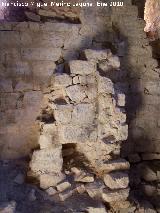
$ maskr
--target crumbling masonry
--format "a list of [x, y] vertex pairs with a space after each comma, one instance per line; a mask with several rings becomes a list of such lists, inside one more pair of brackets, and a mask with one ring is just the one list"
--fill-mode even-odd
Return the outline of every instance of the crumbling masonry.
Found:
[[[120, 63], [118, 57], [114, 56], [109, 50], [97, 50], [86, 49], [85, 54], [87, 61], [83, 60], [73, 60], [69, 62], [70, 74], [62, 73], [54, 75], [51, 84], [51, 92], [47, 95], [49, 106], [53, 112], [55, 121], [52, 123], [41, 122], [41, 133], [39, 140], [40, 150], [34, 151], [30, 165], [32, 173], [39, 178], [41, 187], [46, 189], [51, 186], [55, 186], [62, 181], [66, 181], [68, 177], [64, 177], [62, 170], [63, 161], [62, 157], [63, 153], [62, 146], [68, 144], [75, 144], [74, 152], [84, 155], [82, 164], [85, 158], [88, 162], [88, 164], [93, 173], [92, 174], [82, 173], [80, 166], [80, 171], [74, 176], [74, 168], [70, 168], [68, 176], [73, 176], [75, 181], [78, 182], [97, 184], [97, 190], [99, 190], [99, 186], [97, 183], [97, 178], [93, 179], [96, 172], [104, 181], [106, 186], [101, 186], [101, 196], [108, 202], [124, 200], [128, 197], [129, 193], [128, 185], [129, 181], [128, 175], [125, 170], [129, 169], [129, 163], [120, 157], [120, 148], [121, 142], [127, 139], [128, 135], [128, 125], [126, 124], [125, 103], [125, 95], [117, 88], [115, 88], [113, 83], [110, 79], [106, 77], [106, 73], [110, 71], [115, 72], [120, 72]], [[71, 190], [63, 193], [61, 192], [60, 196], [63, 200], [67, 196], [72, 195]], [[72, 148], [66, 148], [64, 157], [72, 154]], [[72, 157], [72, 161], [77, 160]]]

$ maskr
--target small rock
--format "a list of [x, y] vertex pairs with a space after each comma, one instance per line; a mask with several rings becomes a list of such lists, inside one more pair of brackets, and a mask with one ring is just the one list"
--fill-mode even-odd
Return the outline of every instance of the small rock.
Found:
[[113, 82], [108, 78], [104, 77], [103, 77], [99, 75], [98, 78], [98, 91], [99, 93], [108, 94], [113, 94], [115, 93], [114, 88]]
[[83, 182], [87, 183], [94, 182], [94, 176], [92, 174], [88, 174], [84, 172], [83, 171], [80, 175], [76, 176], [75, 176], [74, 180], [77, 182]]
[[56, 194], [58, 192], [54, 189], [56, 188], [50, 187], [46, 190], [46, 191], [48, 195], [50, 195], [51, 196]]
[[21, 173], [19, 174], [15, 177], [14, 182], [18, 184], [23, 184], [25, 180], [25, 179], [24, 175]]
[[84, 185], [82, 184], [79, 185], [78, 184], [76, 188], [79, 194], [83, 194], [86, 190]]
[[54, 82], [52, 83], [54, 83], [54, 87], [66, 87], [72, 85], [72, 79], [69, 75], [65, 74], [56, 74], [54, 78]]
[[61, 192], [71, 187], [71, 185], [68, 181], [64, 181], [66, 182], [61, 183], [58, 185], [56, 187], [59, 192]]
[[66, 88], [66, 93], [71, 100], [75, 102], [79, 102], [78, 103], [82, 101], [83, 101], [86, 96], [85, 89], [83, 86], [79, 85], [72, 85], [74, 86], [70, 86]]
[[28, 197], [29, 201], [35, 201], [37, 199], [35, 193], [35, 189], [32, 189], [29, 194]]
[[73, 84], [77, 84], [80, 83], [79, 76], [75, 76], [74, 78], [73, 76]]
[[129, 183], [129, 179], [128, 174], [127, 174], [123, 172], [111, 172], [113, 173], [105, 174], [104, 177], [104, 181], [107, 187], [109, 187], [111, 189], [116, 189], [127, 188]]
[[80, 175], [81, 171], [81, 170], [75, 167], [73, 167], [71, 168], [71, 172], [72, 172], [76, 175]]
[[59, 194], [59, 197], [61, 201], [64, 201], [68, 198], [72, 196], [75, 191], [75, 189], [71, 190], [73, 189], [68, 189], [64, 191]]
[[38, 142], [40, 146], [40, 149], [45, 149], [46, 148], [53, 147], [52, 138], [52, 136], [50, 135], [40, 135]]
[[117, 94], [117, 105], [121, 107], [124, 107], [125, 105], [125, 95], [123, 94]]

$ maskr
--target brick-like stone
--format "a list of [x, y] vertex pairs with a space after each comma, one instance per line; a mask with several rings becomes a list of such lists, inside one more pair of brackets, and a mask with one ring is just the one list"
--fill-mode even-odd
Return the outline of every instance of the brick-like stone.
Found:
[[49, 173], [56, 173], [61, 171], [62, 170], [63, 158], [62, 160], [61, 150], [61, 146], [58, 148], [51, 148], [34, 151], [32, 158], [32, 162], [31, 160], [30, 165], [32, 171], [39, 175]]
[[103, 77], [99, 75], [98, 80], [98, 91], [99, 93], [110, 94], [114, 94], [115, 92], [114, 91], [114, 87], [112, 82], [109, 78]]
[[111, 160], [107, 162], [101, 166], [99, 166], [99, 169], [106, 172], [109, 172], [117, 170], [127, 170], [131, 167], [130, 166], [129, 162], [124, 159], [119, 159], [115, 160]]
[[97, 50], [87, 49], [83, 52], [85, 53], [85, 58], [86, 56], [87, 60], [92, 60], [97, 62], [103, 60], [107, 59], [112, 53], [111, 52], [109, 49], [101, 50]]
[[72, 122], [78, 124], [85, 124], [83, 125], [89, 124], [93, 124], [94, 120], [96, 116], [95, 113], [95, 109], [94, 105], [90, 104], [78, 104], [75, 106], [74, 107], [72, 115]]
[[67, 189], [71, 187], [71, 185], [68, 181], [64, 181], [66, 182], [63, 182], [57, 185], [56, 187], [59, 192], [65, 191]]
[[42, 61], [40, 60], [46, 61], [44, 60], [49, 61], [56, 61], [60, 58], [61, 54], [61, 49], [59, 48], [22, 48], [21, 50], [22, 58], [26, 60], [33, 61], [31, 60]]
[[74, 61], [70, 61], [69, 66], [70, 64], [70, 69], [71, 73], [76, 74], [84, 75], [88, 75], [94, 73], [95, 73], [96, 69], [95, 63], [93, 62], [84, 61], [76, 60], [72, 60]]
[[70, 86], [66, 88], [66, 92], [69, 98], [73, 101], [78, 103], [83, 101], [86, 96], [85, 89], [83, 86], [79, 85], [72, 85], [74, 86]]
[[104, 181], [107, 187], [109, 187], [111, 189], [116, 189], [127, 188], [129, 183], [129, 178], [127, 174], [123, 172], [111, 172], [113, 173], [105, 174], [104, 177]]

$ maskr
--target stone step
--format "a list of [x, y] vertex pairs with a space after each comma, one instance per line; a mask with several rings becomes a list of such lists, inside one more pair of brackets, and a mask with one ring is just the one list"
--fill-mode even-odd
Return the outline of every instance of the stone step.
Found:
[[104, 189], [103, 192], [102, 196], [103, 200], [109, 203], [113, 202], [122, 201], [127, 199], [129, 195], [129, 188], [125, 189], [115, 190], [111, 191], [113, 190]]
[[105, 185], [111, 189], [120, 189], [127, 188], [129, 184], [129, 179], [128, 174], [127, 174], [123, 172], [112, 172], [108, 174], [105, 174], [104, 177], [104, 181]]
[[129, 162], [124, 159], [117, 159], [115, 160], [110, 160], [101, 165], [98, 166], [100, 167], [98, 167], [100, 171], [102, 171], [106, 173], [108, 173], [112, 171], [119, 170], [127, 170], [131, 167], [130, 166]]

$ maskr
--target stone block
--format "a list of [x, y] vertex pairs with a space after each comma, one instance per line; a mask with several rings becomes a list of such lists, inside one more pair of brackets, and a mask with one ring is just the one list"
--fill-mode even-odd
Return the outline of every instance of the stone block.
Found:
[[131, 167], [130, 166], [129, 162], [124, 159], [118, 159], [116, 160], [110, 160], [101, 166], [100, 164], [99, 169], [99, 170], [104, 171], [109, 173], [109, 172], [117, 170], [127, 170]]
[[90, 104], [78, 104], [75, 106], [74, 107], [72, 115], [72, 123], [78, 124], [81, 125], [93, 124], [94, 120], [96, 116], [95, 112], [95, 108], [94, 105]]
[[59, 197], [61, 201], [64, 201], [68, 198], [72, 196], [75, 191], [74, 189], [68, 189], [59, 194]]
[[127, 174], [123, 172], [112, 172], [108, 174], [105, 174], [104, 177], [104, 181], [107, 187], [109, 187], [111, 189], [118, 189], [127, 188], [129, 183], [129, 179], [128, 174]]
[[54, 148], [50, 148], [39, 150], [33, 152], [32, 159], [30, 163], [30, 167], [33, 172], [39, 175], [43, 174], [52, 173], [57, 173], [61, 171], [62, 170], [63, 158], [62, 160], [61, 145], [60, 147]]
[[23, 61], [17, 60], [18, 61], [12, 60], [10, 61], [8, 61], [6, 68], [7, 75], [10, 77], [12, 76], [13, 77], [30, 77], [31, 75], [31, 69], [28, 63]]
[[5, 63], [7, 63], [7, 65], [12, 61], [19, 61], [21, 57], [20, 52], [18, 48], [5, 48], [4, 50], [4, 48], [0, 50], [0, 62]]
[[129, 188], [125, 189], [115, 190], [109, 191], [111, 190], [104, 189], [102, 196], [103, 200], [109, 203], [113, 202], [122, 201], [127, 199], [129, 195]]
[[33, 75], [35, 77], [35, 81], [37, 82], [42, 79], [42, 80], [46, 80], [50, 78], [54, 73], [55, 72], [56, 64], [54, 62], [48, 61], [43, 61], [41, 62], [33, 62], [31, 63], [32, 67]]
[[71, 105], [56, 105], [54, 112], [54, 116], [57, 123], [63, 124], [67, 124], [71, 122], [72, 116], [73, 106]]
[[49, 187], [46, 191], [46, 192], [49, 196], [53, 196], [53, 195], [57, 194], [56, 188], [55, 190], [53, 187]]
[[64, 181], [66, 182], [63, 182], [57, 185], [56, 187], [59, 192], [65, 191], [66, 190], [71, 187], [71, 185], [68, 181]]
[[27, 107], [31, 106], [36, 108], [37, 106], [37, 110], [40, 108], [42, 99], [43, 98], [42, 93], [41, 91], [27, 91], [29, 92], [25, 92], [23, 100], [24, 106], [28, 106]]
[[84, 172], [81, 172], [80, 175], [76, 176], [75, 175], [74, 181], [79, 182], [89, 183], [94, 182], [94, 176], [92, 174], [88, 174]]
[[61, 173], [53, 173], [51, 174], [41, 174], [39, 178], [40, 180], [40, 186], [42, 189], [46, 189], [50, 187], [54, 187], [59, 183], [65, 179], [65, 175]]
[[40, 149], [44, 149], [48, 148], [53, 147], [53, 139], [51, 135], [40, 135], [38, 142], [39, 146], [40, 144]]
[[96, 61], [94, 62], [98, 62], [102, 60], [106, 60], [110, 55], [112, 55], [111, 51], [109, 49], [101, 50], [97, 50], [87, 49], [84, 51], [86, 59], [90, 61], [91, 60]]
[[121, 107], [124, 107], [125, 105], [125, 95], [123, 94], [117, 94], [117, 105]]
[[110, 94], [114, 94], [114, 86], [111, 80], [108, 78], [100, 76], [98, 76], [98, 93]]
[[128, 125], [122, 125], [120, 126], [118, 132], [119, 130], [118, 138], [116, 138], [120, 141], [122, 141], [127, 140], [128, 136]]
[[64, 125], [59, 127], [59, 140], [62, 144], [69, 143], [84, 143], [92, 139], [90, 139], [92, 135], [92, 133], [93, 133], [95, 129], [91, 126], [87, 127], [89, 126], [70, 125]]
[[25, 92], [29, 90], [33, 90], [33, 85], [30, 83], [22, 81], [19, 81], [16, 85], [14, 89], [15, 92]]
[[83, 61], [79, 60], [74, 60], [69, 62], [70, 70], [72, 74], [87, 75], [91, 74], [96, 72], [96, 67], [94, 62]]
[[56, 74], [54, 78], [53, 83], [55, 87], [66, 87], [72, 85], [72, 79], [69, 75], [65, 74]]
[[83, 101], [86, 96], [85, 89], [83, 86], [79, 85], [72, 85], [74, 86], [70, 86], [66, 88], [66, 93], [69, 98], [73, 101], [78, 103]]
[[58, 48], [62, 48], [64, 44], [64, 42], [65, 34], [57, 32], [41, 32], [41, 33], [40, 35], [38, 31], [35, 35], [35, 37], [34, 35], [32, 39], [33, 41], [33, 45], [31, 46], [36, 47], [40, 46], [43, 47], [47, 47]]
[[105, 207], [106, 206], [100, 205], [96, 207], [89, 207], [86, 209], [87, 213], [107, 213], [107, 211]]
[[55, 61], [59, 60], [59, 59], [61, 55], [61, 49], [59, 48], [54, 48], [48, 47], [50, 48], [22, 48], [21, 51], [22, 58], [25, 60], [34, 61], [32, 60], [39, 61]]
[[49, 124], [50, 123], [46, 124], [48, 123], [44, 124], [43, 123], [42, 129], [43, 135], [55, 137], [56, 133], [57, 135], [58, 130], [57, 126], [53, 123]]

